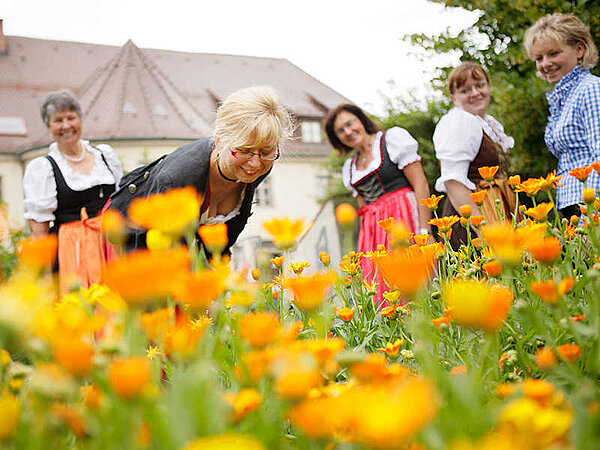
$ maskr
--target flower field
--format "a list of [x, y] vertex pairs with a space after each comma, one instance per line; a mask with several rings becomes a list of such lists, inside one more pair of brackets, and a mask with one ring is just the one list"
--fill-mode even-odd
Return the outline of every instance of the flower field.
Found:
[[[428, 236], [414, 236], [391, 219], [379, 223], [389, 235], [390, 247], [363, 254], [349, 250], [340, 262], [320, 253], [321, 267], [290, 260], [287, 253], [306, 226], [300, 221], [284, 217], [264, 224], [283, 254], [271, 260], [271, 271], [252, 267], [238, 272], [231, 269], [226, 256], [207, 260], [193, 243], [200, 202], [190, 189], [175, 190], [131, 204], [129, 219], [148, 229], [148, 249], [127, 254], [108, 262], [101, 284], [59, 296], [50, 269], [58, 248], [55, 237], [21, 240], [17, 265], [0, 287], [0, 447], [12, 449], [62, 448], [85, 449], [128, 448], [181, 449], [342, 449], [365, 448], [452, 449], [592, 449], [600, 440], [600, 263], [599, 220], [600, 200], [592, 190], [584, 188], [582, 218], [557, 219], [552, 195], [561, 178], [553, 174], [537, 179], [510, 178], [517, 196], [529, 196], [532, 207], [521, 206], [502, 224], [486, 225], [486, 217], [472, 215], [471, 207], [460, 208], [461, 217], [437, 218], [438, 195], [426, 200], [442, 241], [428, 245]], [[225, 225], [200, 226], [199, 233], [206, 247], [216, 256], [228, 245]], [[376, 283], [363, 280], [360, 261], [370, 257], [389, 288], [378, 305]], [[110, 213], [103, 220], [104, 233], [119, 250], [126, 220]], [[453, 223], [467, 227], [468, 243], [455, 253], [448, 244]], [[356, 220], [355, 210], [344, 204], [337, 217], [348, 237]], [[489, 189], [472, 197], [477, 205], [494, 192]], [[596, 166], [574, 172], [582, 183]], [[495, 168], [484, 168], [491, 183]], [[536, 203], [540, 191], [548, 200]], [[189, 247], [178, 244], [187, 237]]]

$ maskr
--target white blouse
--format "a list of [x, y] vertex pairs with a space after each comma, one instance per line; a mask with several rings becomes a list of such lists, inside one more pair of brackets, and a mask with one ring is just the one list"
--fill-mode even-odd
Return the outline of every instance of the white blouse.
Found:
[[[418, 148], [418, 143], [410, 134], [407, 130], [399, 127], [394, 127], [386, 131], [385, 140], [387, 150], [390, 160], [401, 170], [408, 165], [421, 159], [417, 152]], [[358, 169], [352, 157], [348, 158], [345, 162], [342, 169], [342, 177], [344, 186], [350, 191], [354, 197], [358, 196], [358, 192], [351, 185], [377, 169], [381, 163], [380, 145], [382, 133], [380, 130], [376, 135], [372, 148], [372, 160], [368, 166], [364, 169]], [[352, 179], [350, 179], [350, 170], [352, 164]]]
[[483, 136], [484, 131], [492, 141], [499, 144], [506, 154], [514, 145], [514, 139], [506, 135], [502, 124], [491, 116], [486, 114], [484, 118], [470, 113], [459, 107], [454, 107], [439, 120], [433, 136], [433, 141], [437, 158], [440, 162], [441, 168], [441, 176], [436, 180], [435, 189], [440, 192], [446, 192], [444, 182], [448, 180], [455, 180], [460, 182], [473, 191], [476, 187], [467, 177], [469, 166], [478, 154]]
[[[54, 212], [57, 207], [57, 194], [56, 183], [51, 164], [46, 157], [39, 157], [32, 160], [26, 167], [23, 179], [25, 218], [40, 222], [46, 222], [55, 220]], [[115, 152], [109, 145], [101, 144], [95, 148], [90, 145], [88, 141], [80, 140], [86, 149], [95, 156], [93, 169], [90, 174], [86, 175], [74, 171], [60, 152], [56, 143], [50, 145], [48, 154], [54, 158], [68, 186], [74, 191], [82, 191], [100, 184], [118, 184], [123, 174], [122, 166]], [[100, 150], [104, 156], [110, 169], [106, 165], [102, 159]]]

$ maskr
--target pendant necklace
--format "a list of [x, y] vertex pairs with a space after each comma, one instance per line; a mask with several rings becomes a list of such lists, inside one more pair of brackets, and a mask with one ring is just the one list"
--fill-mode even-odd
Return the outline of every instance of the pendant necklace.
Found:
[[86, 151], [84, 147], [82, 146], [81, 156], [73, 157], [68, 155], [63, 152], [61, 152], [62, 156], [67, 160], [73, 162], [80, 162], [84, 159]]

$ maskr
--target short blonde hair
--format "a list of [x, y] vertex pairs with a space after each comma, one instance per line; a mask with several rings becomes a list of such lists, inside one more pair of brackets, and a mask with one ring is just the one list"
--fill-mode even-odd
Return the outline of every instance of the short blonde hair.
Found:
[[553, 13], [542, 17], [532, 26], [525, 32], [524, 42], [525, 48], [529, 58], [534, 59], [533, 50], [533, 46], [537, 40], [546, 39], [574, 47], [580, 42], [584, 47], [584, 53], [579, 64], [586, 69], [592, 68], [598, 63], [598, 50], [592, 39], [589, 29], [582, 21], [572, 14]]
[[489, 85], [489, 78], [487, 73], [483, 67], [479, 64], [471, 61], [468, 61], [463, 63], [459, 66], [451, 70], [448, 77], [447, 84], [447, 89], [450, 94], [454, 94], [455, 91], [463, 86], [467, 82], [470, 77], [476, 80], [485, 79]]
[[293, 122], [290, 114], [280, 100], [275, 90], [266, 86], [252, 86], [235, 92], [229, 95], [218, 109], [215, 127], [215, 136], [227, 146], [236, 148], [243, 147], [272, 148], [279, 145], [283, 141], [291, 137], [293, 132]]

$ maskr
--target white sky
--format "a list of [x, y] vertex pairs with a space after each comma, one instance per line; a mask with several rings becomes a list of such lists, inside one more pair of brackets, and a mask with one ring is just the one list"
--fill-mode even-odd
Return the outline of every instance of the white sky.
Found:
[[[428, 90], [427, 86], [437, 65], [448, 62], [437, 59], [421, 62], [412, 53], [418, 50], [401, 40], [402, 35], [415, 32], [438, 33], [449, 27], [457, 31], [470, 25], [477, 19], [475, 14], [444, 7], [422, 0], [255, 0], [0, 0], [0, 18], [4, 19], [4, 33], [9, 35], [122, 46], [130, 38], [138, 47], [209, 53], [220, 53], [285, 58], [369, 111], [377, 113], [382, 103], [381, 93], [403, 95], [411, 91], [421, 98]], [[393, 91], [388, 84], [391, 79], [396, 84]]]

